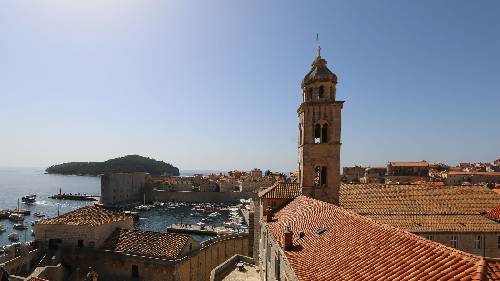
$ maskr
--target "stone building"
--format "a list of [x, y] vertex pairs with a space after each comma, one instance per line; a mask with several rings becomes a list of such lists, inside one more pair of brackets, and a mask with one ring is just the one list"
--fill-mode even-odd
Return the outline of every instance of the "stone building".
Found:
[[453, 171], [449, 171], [451, 172], [443, 173], [445, 185], [460, 185], [464, 183], [477, 184], [485, 183], [486, 184], [500, 184], [500, 172], [471, 172]]
[[410, 183], [424, 181], [429, 181], [430, 164], [424, 160], [420, 162], [389, 162], [387, 166], [387, 170], [386, 183], [408, 184]]
[[259, 252], [258, 265], [261, 275], [261, 280], [313, 280], [317, 281], [328, 280], [500, 280], [500, 260], [468, 254], [412, 234], [400, 229], [379, 223], [332, 204], [303, 196], [299, 196], [263, 222], [259, 239]]
[[35, 241], [44, 243], [53, 246], [57, 245], [82, 248], [85, 247], [95, 248], [100, 246], [111, 234], [116, 228], [129, 229], [133, 229], [133, 217], [124, 214], [112, 212], [100, 207], [94, 206], [87, 206], [57, 217], [43, 220], [35, 224], [34, 229], [35, 237]]
[[258, 193], [260, 207], [259, 208], [261, 217], [266, 216], [268, 210], [270, 209], [274, 211], [284, 206], [290, 202], [295, 198], [301, 194], [301, 189], [299, 183], [292, 183], [278, 182], [272, 186], [265, 189]]
[[299, 131], [298, 148], [299, 180], [303, 194], [329, 202], [337, 203], [339, 185], [340, 181], [340, 159], [341, 111], [344, 102], [336, 99], [337, 76], [328, 69], [326, 60], [321, 57], [320, 49], [318, 46], [318, 54], [312, 65], [311, 70], [307, 73], [302, 82], [302, 102], [297, 111], [299, 119], [298, 127]]
[[137, 172], [135, 173], [112, 173], [101, 175], [101, 203], [105, 206], [118, 206], [141, 202], [144, 200], [145, 194], [144, 188], [148, 174], [148, 173]]
[[342, 180], [343, 182], [350, 183], [359, 183], [361, 178], [363, 177], [366, 169], [366, 167], [358, 166], [353, 166], [351, 167], [343, 167]]
[[366, 168], [363, 175], [360, 179], [361, 184], [362, 183], [381, 183], [385, 182], [385, 177], [387, 172], [387, 168], [385, 167], [368, 167], [370, 168]]

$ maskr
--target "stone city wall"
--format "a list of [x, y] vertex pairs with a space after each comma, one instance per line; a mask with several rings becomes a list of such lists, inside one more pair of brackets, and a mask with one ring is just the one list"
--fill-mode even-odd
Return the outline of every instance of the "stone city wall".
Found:
[[42, 252], [39, 248], [34, 250], [30, 251], [8, 261], [0, 265], [0, 267], [5, 268], [10, 275], [17, 275], [26, 276], [36, 265], [37, 261], [41, 258]]
[[226, 202], [238, 201], [241, 199], [245, 199], [254, 198], [256, 195], [252, 192], [173, 192], [161, 190], [154, 189], [149, 192], [148, 201], [152, 202], [157, 201], [164, 201], [162, 202], [171, 201], [194, 202], [213, 202], [217, 203]]
[[223, 236], [209, 240], [202, 244], [202, 248], [181, 259], [177, 272], [180, 281], [209, 281], [211, 271], [231, 257], [235, 255], [242, 255], [247, 256], [249, 252], [249, 244], [248, 235], [244, 234], [239, 235]]

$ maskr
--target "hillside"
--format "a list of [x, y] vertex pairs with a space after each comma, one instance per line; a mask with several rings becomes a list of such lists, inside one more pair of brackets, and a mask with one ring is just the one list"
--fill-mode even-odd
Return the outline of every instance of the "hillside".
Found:
[[179, 169], [165, 162], [137, 155], [129, 155], [113, 159], [102, 162], [72, 162], [54, 165], [46, 169], [46, 172], [50, 174], [77, 175], [97, 175], [107, 173], [126, 172], [124, 173], [137, 172], [146, 172], [156, 176], [162, 175], [177, 176], [179, 175]]

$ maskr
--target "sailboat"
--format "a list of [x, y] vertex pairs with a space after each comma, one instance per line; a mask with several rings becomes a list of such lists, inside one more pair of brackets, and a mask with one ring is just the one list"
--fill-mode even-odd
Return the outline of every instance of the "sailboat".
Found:
[[152, 206], [150, 205], [146, 205], [146, 196], [144, 192], [144, 194], [143, 205], [136, 206], [135, 209], [141, 211], [146, 211], [150, 210]]

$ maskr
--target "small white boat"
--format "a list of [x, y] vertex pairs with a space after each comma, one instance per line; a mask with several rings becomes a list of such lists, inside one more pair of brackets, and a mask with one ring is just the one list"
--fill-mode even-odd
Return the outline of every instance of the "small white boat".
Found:
[[19, 235], [17, 233], [13, 232], [14, 233], [10, 233], [8, 236], [8, 239], [11, 241], [19, 241]]
[[135, 209], [139, 211], [147, 211], [151, 209], [151, 206], [149, 205], [138, 205], [140, 206], [136, 206]]
[[22, 223], [16, 223], [18, 224], [14, 224], [13, 228], [19, 230], [24, 230], [28, 228], [27, 226]]
[[211, 213], [207, 216], [212, 217], [216, 217], [220, 215], [222, 215], [218, 212], [215, 212]]
[[9, 218], [12, 221], [22, 221], [24, 220], [24, 216], [20, 214], [14, 213], [10, 215]]
[[200, 226], [206, 225], [205, 224], [205, 223], [200, 221], [201, 222], [195, 223]]
[[33, 214], [35, 217], [42, 218], [40, 217], [45, 217], [46, 215], [42, 213], [38, 212], [36, 212]]

